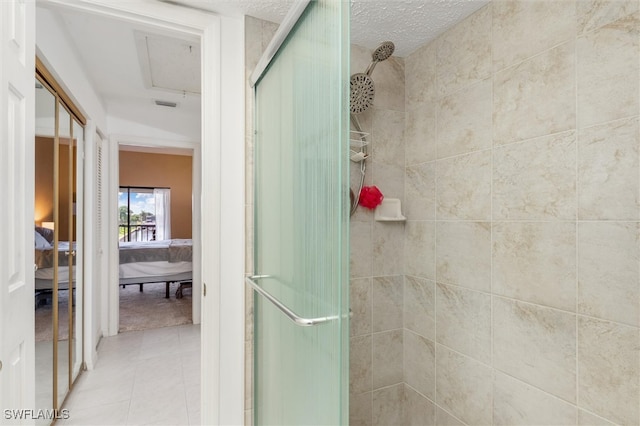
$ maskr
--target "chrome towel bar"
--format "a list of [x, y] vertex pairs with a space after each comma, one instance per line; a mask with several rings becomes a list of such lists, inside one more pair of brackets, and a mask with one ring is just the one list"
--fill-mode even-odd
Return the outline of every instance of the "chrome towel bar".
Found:
[[335, 320], [339, 318], [338, 316], [333, 316], [314, 318], [305, 318], [301, 317], [294, 312], [277, 299], [277, 298], [269, 293], [258, 284], [255, 280], [263, 278], [269, 278], [269, 275], [255, 275], [253, 276], [249, 276], [245, 278], [246, 283], [251, 286], [253, 290], [268, 300], [273, 304], [292, 321], [298, 326], [307, 327], [313, 326]]

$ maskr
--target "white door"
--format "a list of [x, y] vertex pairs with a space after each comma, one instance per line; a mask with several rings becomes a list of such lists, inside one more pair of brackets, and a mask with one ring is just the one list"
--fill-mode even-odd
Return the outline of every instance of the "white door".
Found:
[[4, 410], [33, 409], [34, 401], [34, 193], [34, 134], [35, 64], [35, 0], [2, 0], [0, 4], [0, 50], [2, 57], [0, 68], [0, 201], [2, 205], [0, 209], [0, 358], [1, 365], [0, 374], [0, 423], [32, 423], [29, 418], [18, 421], [15, 417], [23, 417], [28, 413], [8, 412]]

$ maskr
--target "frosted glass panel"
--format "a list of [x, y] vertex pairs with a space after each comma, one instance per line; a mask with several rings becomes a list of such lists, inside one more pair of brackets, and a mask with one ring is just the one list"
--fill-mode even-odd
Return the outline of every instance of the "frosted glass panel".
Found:
[[346, 177], [348, 169], [348, 2], [334, 1], [312, 1], [256, 86], [255, 217], [255, 274], [269, 276], [258, 280], [260, 285], [298, 315], [308, 318], [334, 316], [333, 320], [311, 327], [299, 327], [263, 297], [255, 293], [254, 414], [255, 425], [347, 424], [348, 412], [348, 189]]

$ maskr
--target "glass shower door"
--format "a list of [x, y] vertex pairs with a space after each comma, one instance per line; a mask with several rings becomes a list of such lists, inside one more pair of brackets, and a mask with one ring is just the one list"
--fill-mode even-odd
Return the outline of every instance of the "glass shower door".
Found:
[[309, 4], [255, 85], [256, 127], [255, 151], [254, 276], [246, 279], [254, 290], [254, 425], [348, 424], [348, 219], [349, 201], [347, 181], [348, 163], [348, 2], [337, 0], [318, 0]]

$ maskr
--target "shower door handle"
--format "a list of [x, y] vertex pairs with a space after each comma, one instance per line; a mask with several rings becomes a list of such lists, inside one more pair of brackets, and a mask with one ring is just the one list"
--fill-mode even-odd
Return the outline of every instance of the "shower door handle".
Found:
[[268, 275], [255, 275], [253, 276], [249, 276], [245, 278], [247, 284], [251, 286], [254, 291], [268, 300], [298, 326], [308, 327], [332, 321], [339, 318], [339, 316], [333, 316], [314, 318], [305, 318], [298, 315], [286, 306], [274, 296], [261, 287], [255, 280], [262, 278], [268, 278]]

